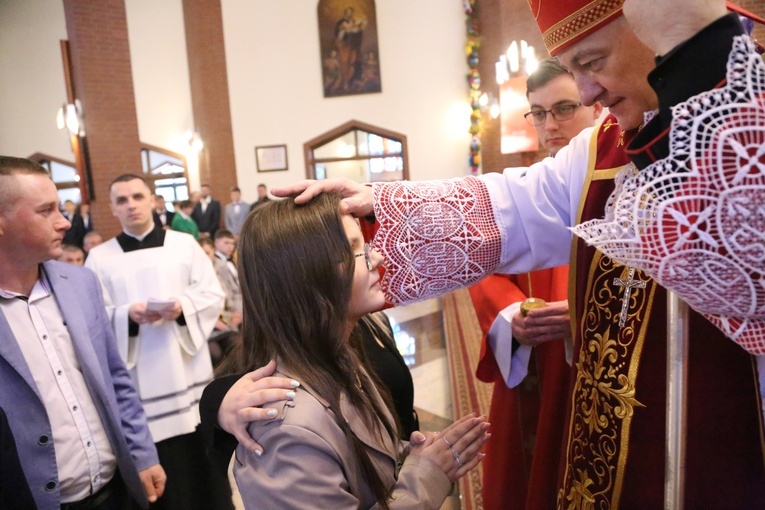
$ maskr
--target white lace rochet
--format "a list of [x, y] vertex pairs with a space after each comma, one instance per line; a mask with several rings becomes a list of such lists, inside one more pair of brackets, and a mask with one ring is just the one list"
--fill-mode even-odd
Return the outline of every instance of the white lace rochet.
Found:
[[373, 185], [375, 213], [380, 226], [374, 240], [375, 246], [386, 255], [386, 271], [381, 284], [388, 301], [395, 305], [403, 304], [438, 296], [476, 282], [492, 272], [498, 265], [505, 233], [491, 200], [485, 184], [477, 178], [469, 177], [462, 179], [416, 182], [398, 182]]
[[615, 189], [607, 205], [604, 219], [588, 221], [573, 228], [574, 233], [619, 263], [642, 270], [683, 299], [694, 309], [703, 314], [729, 337], [753, 354], [765, 354], [765, 65], [747, 36], [736, 37], [728, 62], [727, 83], [724, 87], [703, 93], [673, 107], [670, 137], [670, 156], [640, 171], [630, 164], [617, 176]]

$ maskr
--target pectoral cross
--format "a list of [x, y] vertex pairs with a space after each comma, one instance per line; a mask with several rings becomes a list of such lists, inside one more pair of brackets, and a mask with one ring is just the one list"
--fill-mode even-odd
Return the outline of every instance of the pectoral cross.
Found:
[[647, 283], [644, 281], [634, 280], [633, 278], [635, 274], [635, 268], [630, 268], [626, 279], [618, 278], [614, 278], [613, 285], [625, 287], [624, 295], [622, 301], [622, 306], [620, 315], [619, 326], [621, 328], [625, 326], [627, 318], [630, 298], [633, 289], [639, 288], [642, 289], [646, 288]]

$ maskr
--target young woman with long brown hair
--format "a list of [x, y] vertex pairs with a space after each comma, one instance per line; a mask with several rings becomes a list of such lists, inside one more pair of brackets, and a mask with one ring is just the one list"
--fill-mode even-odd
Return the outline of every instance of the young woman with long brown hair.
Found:
[[339, 195], [324, 194], [304, 205], [295, 205], [293, 200], [273, 201], [253, 211], [243, 226], [240, 241], [240, 276], [244, 305], [242, 366], [237, 368], [251, 371], [276, 359], [277, 375], [301, 381], [293, 399], [264, 405], [277, 411], [276, 420], [257, 421], [248, 426], [251, 437], [265, 448], [260, 456], [239, 445], [233, 470], [246, 508], [386, 508], [439, 509], [454, 482], [478, 464], [483, 457], [479, 450], [488, 438], [486, 421], [469, 415], [438, 434], [426, 434], [424, 442], [413, 446], [398, 440], [397, 424], [389, 408], [389, 398], [362, 363], [356, 324], [361, 317], [384, 306], [376, 269], [382, 261], [381, 255], [365, 245], [356, 219], [339, 214]]

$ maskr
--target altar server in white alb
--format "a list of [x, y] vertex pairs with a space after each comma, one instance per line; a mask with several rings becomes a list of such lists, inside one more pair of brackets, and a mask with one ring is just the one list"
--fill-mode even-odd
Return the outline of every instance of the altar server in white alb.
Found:
[[168, 475], [167, 491], [160, 502], [163, 508], [231, 508], [230, 493], [225, 479], [214, 478], [217, 473], [209, 473], [202, 445], [197, 430], [199, 422], [198, 402], [204, 388], [214, 378], [207, 340], [224, 305], [224, 296], [211, 263], [192, 236], [156, 227], [152, 217], [154, 198], [144, 178], [127, 173], [115, 179], [109, 187], [110, 205], [113, 215], [119, 219], [124, 232], [92, 250], [86, 265], [97, 274], [103, 288], [104, 300], [114, 328], [119, 350], [135, 382], [148, 418], [150, 430]]

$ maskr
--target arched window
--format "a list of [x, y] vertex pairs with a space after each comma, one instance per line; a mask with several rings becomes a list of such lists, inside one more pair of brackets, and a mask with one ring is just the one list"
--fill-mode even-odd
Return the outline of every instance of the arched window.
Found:
[[62, 204], [67, 200], [71, 200], [74, 204], [80, 204], [82, 199], [79, 184], [80, 177], [77, 173], [75, 163], [41, 153], [35, 153], [27, 159], [29, 159], [38, 163], [42, 166], [47, 169], [52, 179], [56, 186], [60, 200]]
[[305, 143], [304, 148], [307, 177], [313, 179], [322, 179], [334, 177], [345, 177], [361, 183], [405, 180], [409, 179], [406, 135], [352, 120]]
[[186, 161], [183, 155], [153, 146], [142, 144], [141, 149], [142, 170], [147, 181], [156, 194], [165, 198], [168, 210], [173, 211], [173, 202], [189, 199], [189, 194]]

